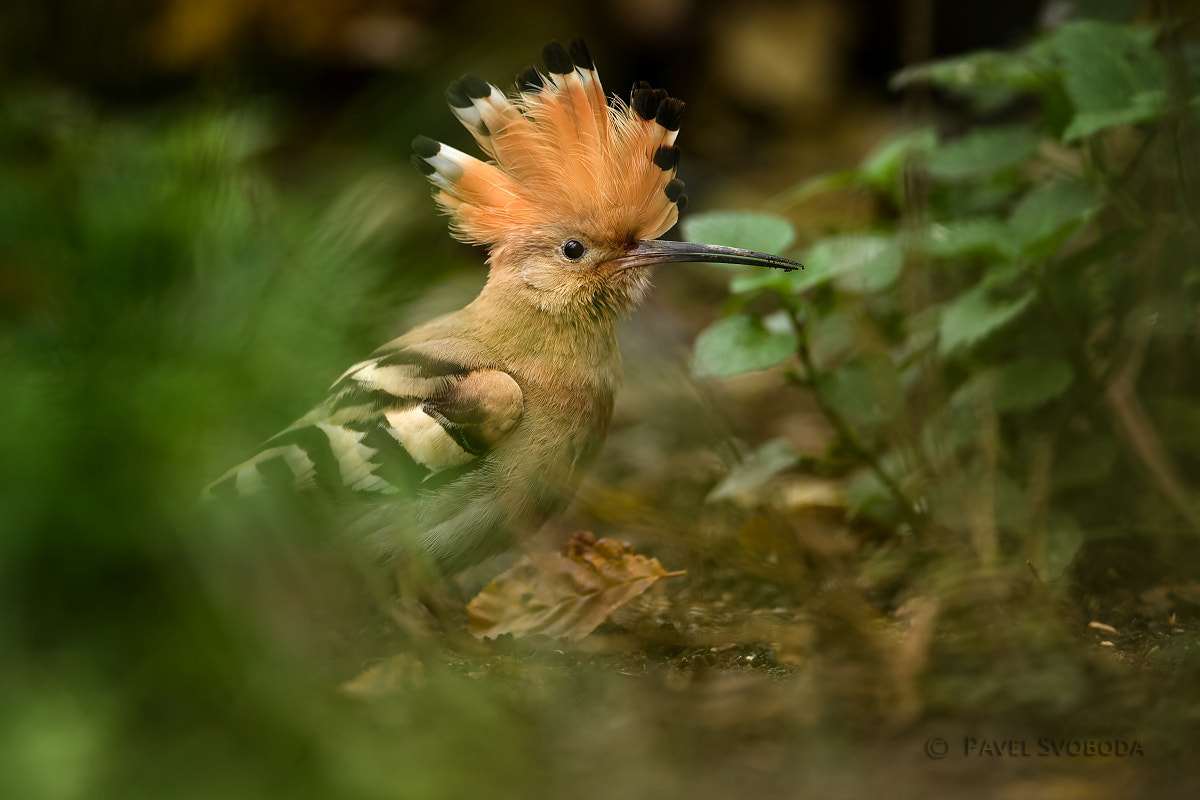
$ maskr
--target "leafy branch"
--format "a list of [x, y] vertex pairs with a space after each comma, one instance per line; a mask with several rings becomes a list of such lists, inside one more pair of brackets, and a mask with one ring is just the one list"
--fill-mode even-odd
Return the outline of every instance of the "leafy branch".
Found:
[[796, 352], [805, 371], [804, 376], [791, 369], [785, 373], [788, 380], [796, 385], [809, 390], [822, 413], [832, 426], [839, 437], [874, 474], [889, 491], [902, 510], [903, 517], [916, 529], [920, 529], [925, 517], [914, 502], [884, 467], [872, 450], [865, 445], [853, 428], [826, 395], [816, 377], [821, 373], [813, 360], [808, 341], [808, 332], [801, 315], [793, 309], [790, 315], [798, 334], [798, 342]]
[[[800, 274], [737, 273], [730, 282], [735, 313], [702, 333], [696, 347], [696, 376], [721, 377], [800, 362], [784, 379], [809, 390], [840, 440], [875, 480], [849, 510], [872, 509], [877, 523], [954, 527], [964, 523], [954, 492], [934, 483], [919, 504], [903, 488], [936, 475], [952, 482], [965, 474], [1015, 488], [1023, 476], [1035, 476], [1039, 488], [1023, 499], [1015, 489], [989, 513], [1020, 547], [1031, 512], [1048, 526], [1039, 573], [1053, 581], [1070, 565], [1088, 530], [1109, 532], [1114, 515], [1139, 515], [1142, 494], [1117, 491], [1129, 466], [1139, 466], [1189, 530], [1199, 518], [1176, 460], [1194, 465], [1200, 427], [1200, 377], [1152, 369], [1195, 357], [1200, 344], [1200, 272], [1193, 259], [1200, 235], [1182, 167], [1200, 158], [1190, 115], [1200, 98], [1179, 88], [1200, 75], [1180, 74], [1179, 66], [1195, 62], [1163, 52], [1170, 43], [1158, 28], [1081, 20], [1064, 23], [1018, 51], [977, 53], [906, 69], [892, 82], [897, 89], [925, 83], [989, 115], [1019, 101], [1041, 101], [1045, 113], [1021, 123], [981, 124], [956, 137], [927, 128], [897, 132], [853, 169], [811, 178], [776, 196], [771, 208], [790, 211], [826, 194], [849, 192], [872, 194], [885, 213], [863, 228], [819, 237], [799, 256], [809, 269]], [[691, 218], [684, 232], [691, 239], [769, 250], [788, 245], [795, 237], [786, 219], [775, 214], [728, 213]], [[913, 441], [894, 442], [895, 419], [913, 419], [918, 429]], [[1138, 342], [1137, 370], [1132, 373], [1124, 335]], [[978, 437], [983, 423], [995, 428], [999, 446]], [[1165, 440], [1155, 432], [1169, 426], [1180, 443]], [[1124, 442], [1127, 463], [1118, 462], [1116, 442]], [[873, 342], [871, 353], [857, 352], [862, 341]]]

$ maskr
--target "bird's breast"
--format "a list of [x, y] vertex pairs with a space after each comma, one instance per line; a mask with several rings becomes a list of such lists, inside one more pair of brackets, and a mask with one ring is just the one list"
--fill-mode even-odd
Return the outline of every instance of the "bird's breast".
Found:
[[550, 375], [515, 372], [514, 377], [521, 386], [524, 396], [524, 410], [521, 423], [496, 454], [503, 461], [504, 483], [509, 489], [509, 502], [526, 505], [536, 527], [563, 509], [574, 494], [586, 470], [595, 460], [605, 441], [612, 415], [616, 384], [615, 375], [595, 370], [576, 369], [569, 374]]

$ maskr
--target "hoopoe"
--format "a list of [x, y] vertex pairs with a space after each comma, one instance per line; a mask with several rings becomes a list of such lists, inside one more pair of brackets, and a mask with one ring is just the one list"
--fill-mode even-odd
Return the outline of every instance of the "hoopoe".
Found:
[[414, 164], [434, 185], [434, 196], [457, 239], [488, 247], [489, 274], [483, 290], [467, 307], [418, 326], [351, 367], [333, 384], [326, 400], [207, 488], [209, 496], [251, 494], [273, 486], [376, 501], [359, 507], [353, 526], [383, 560], [423, 560], [451, 574], [507, 547], [563, 511], [606, 438], [622, 366], [613, 325], [647, 295], [651, 266], [669, 262], [716, 262], [794, 269], [802, 266], [785, 258], [731, 247], [658, 240], [676, 221], [687, 200], [676, 171], [680, 151], [675, 145], [684, 103], [639, 81], [628, 103], [607, 98], [584, 42], [576, 38], [567, 49], [553, 41], [542, 50], [546, 70], [525, 69], [512, 96], [472, 74], [452, 83], [445, 95], [453, 113], [492, 160], [486, 162], [420, 135], [414, 140]]

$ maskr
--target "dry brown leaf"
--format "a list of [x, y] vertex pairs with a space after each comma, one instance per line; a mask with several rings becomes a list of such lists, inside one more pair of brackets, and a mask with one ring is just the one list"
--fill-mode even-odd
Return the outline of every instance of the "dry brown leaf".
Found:
[[539, 634], [577, 641], [588, 635], [615, 610], [644, 592], [660, 578], [683, 574], [667, 572], [658, 560], [635, 554], [629, 544], [609, 539], [596, 539], [591, 532], [577, 532], [569, 540], [562, 554], [524, 556], [508, 570], [489, 583], [468, 605], [468, 630], [478, 638], [493, 638], [508, 633], [518, 638]]
[[379, 698], [405, 689], [419, 688], [425, 684], [425, 674], [423, 664], [411, 654], [402, 654], [390, 657], [367, 668], [358, 675], [342, 684], [339, 689], [347, 695], [363, 699]]

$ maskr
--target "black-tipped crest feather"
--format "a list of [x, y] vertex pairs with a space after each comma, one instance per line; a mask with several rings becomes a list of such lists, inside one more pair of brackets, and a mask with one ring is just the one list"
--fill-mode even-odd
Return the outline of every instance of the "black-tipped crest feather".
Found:
[[414, 154], [411, 158], [412, 163], [423, 175], [431, 175], [436, 171], [432, 164], [431, 164], [419, 155]]
[[460, 79], [460, 83], [464, 92], [470, 99], [480, 99], [488, 97], [491, 93], [491, 86], [483, 79], [473, 74], [468, 73]]
[[684, 102], [675, 98], [665, 97], [658, 106], [655, 118], [657, 123], [661, 125], [668, 131], [675, 131], [679, 129], [683, 112], [685, 106]]
[[677, 178], [671, 180], [665, 187], [664, 192], [668, 199], [673, 203], [678, 202], [683, 195], [684, 185], [683, 181]]
[[569, 54], [575, 65], [585, 70], [590, 70], [594, 69], [594, 64], [587, 47], [582, 37], [575, 37], [569, 44]]
[[653, 156], [653, 161], [655, 165], [664, 171], [668, 171], [676, 168], [678, 164], [680, 156], [680, 151], [678, 147], [672, 146], [660, 146]]
[[643, 82], [636, 86], [631, 95], [631, 105], [634, 111], [644, 120], [650, 120], [655, 119], [658, 106], [658, 99], [653, 89]]
[[436, 156], [441, 148], [441, 143], [423, 135], [417, 135], [412, 142], [412, 148], [421, 158], [430, 158]]
[[558, 42], [552, 40], [544, 46], [542, 54], [548, 70], [554, 74], [568, 74], [574, 70], [574, 65], [570, 56], [565, 48]]
[[456, 80], [449, 85], [445, 91], [444, 96], [447, 102], [454, 108], [466, 108], [472, 106], [472, 101], [466, 94], [460, 82]]
[[517, 82], [517, 87], [519, 91], [528, 92], [536, 92], [541, 90], [545, 84], [544, 80], [536, 68], [531, 65], [525, 68], [518, 77]]

